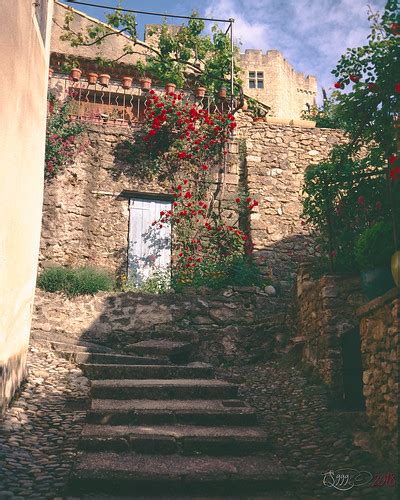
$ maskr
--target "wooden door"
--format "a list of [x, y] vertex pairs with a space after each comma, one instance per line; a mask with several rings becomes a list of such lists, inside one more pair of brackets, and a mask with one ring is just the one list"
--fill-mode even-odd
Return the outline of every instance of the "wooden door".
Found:
[[171, 229], [169, 225], [165, 225], [160, 229], [152, 223], [160, 218], [160, 211], [167, 211], [171, 209], [171, 202], [163, 200], [138, 198], [132, 198], [130, 202], [129, 239], [128, 262], [128, 280], [139, 285], [152, 275], [155, 270], [163, 270], [169, 268], [171, 261]]

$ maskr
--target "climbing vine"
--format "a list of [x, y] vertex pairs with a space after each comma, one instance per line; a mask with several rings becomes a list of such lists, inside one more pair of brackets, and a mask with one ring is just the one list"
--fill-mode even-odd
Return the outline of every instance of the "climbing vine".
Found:
[[53, 94], [50, 94], [48, 100], [48, 112], [46, 132], [45, 167], [45, 179], [50, 179], [56, 176], [67, 166], [72, 164], [77, 155], [81, 150], [81, 145], [79, 139], [85, 127], [78, 121], [71, 121], [69, 114], [71, 103], [71, 98], [66, 99], [64, 102], [59, 102]]

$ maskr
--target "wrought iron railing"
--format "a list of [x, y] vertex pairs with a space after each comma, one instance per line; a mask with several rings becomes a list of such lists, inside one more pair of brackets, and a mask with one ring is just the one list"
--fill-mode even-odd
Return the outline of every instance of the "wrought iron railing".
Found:
[[[99, 83], [90, 83], [84, 79], [77, 81], [63, 74], [53, 73], [49, 80], [49, 90], [58, 100], [62, 101], [68, 97], [72, 98], [69, 111], [71, 119], [121, 126], [132, 126], [144, 120], [144, 112], [146, 105], [147, 92], [141, 89], [140, 85], [123, 88], [122, 83], [111, 79], [106, 86]], [[206, 109], [211, 113], [217, 112], [228, 113], [232, 111], [230, 99], [216, 99], [212, 96], [196, 97], [189, 89], [181, 91], [189, 101], [196, 102], [200, 108]], [[153, 88], [159, 94], [165, 93], [165, 89], [158, 87]], [[237, 105], [235, 99], [232, 104], [233, 108]]]

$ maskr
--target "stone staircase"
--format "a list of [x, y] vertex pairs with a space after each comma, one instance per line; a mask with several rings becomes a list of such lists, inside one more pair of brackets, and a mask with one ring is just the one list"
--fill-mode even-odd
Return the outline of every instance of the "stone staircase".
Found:
[[269, 436], [258, 426], [255, 412], [237, 397], [238, 386], [214, 378], [213, 368], [205, 363], [186, 363], [190, 353], [190, 344], [156, 340], [140, 342], [129, 347], [132, 355], [72, 350], [63, 354], [78, 362], [91, 382], [91, 403], [80, 441], [80, 449], [70, 480], [68, 493], [73, 497], [104, 498], [124, 497], [189, 498], [204, 497], [225, 498], [293, 498], [288, 492], [288, 476], [271, 451]]

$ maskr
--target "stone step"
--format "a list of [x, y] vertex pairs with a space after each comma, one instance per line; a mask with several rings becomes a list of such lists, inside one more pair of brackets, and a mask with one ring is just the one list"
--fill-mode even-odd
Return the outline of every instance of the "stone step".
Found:
[[101, 353], [79, 352], [80, 353], [71, 353], [72, 355], [71, 360], [79, 364], [100, 364], [98, 365], [106, 364], [137, 365], [161, 365], [170, 364], [170, 360], [166, 358], [135, 356], [117, 354]]
[[167, 379], [180, 378], [191, 379], [200, 378], [204, 379], [213, 377], [214, 371], [212, 367], [204, 366], [198, 366], [160, 365], [130, 365], [108, 364], [91, 364], [82, 364], [81, 367], [88, 378], [93, 380], [100, 379]]
[[71, 354], [78, 353], [112, 353], [112, 349], [100, 345], [82, 341], [83, 342], [75, 342], [75, 343], [56, 341], [48, 339], [36, 339], [33, 343], [33, 345], [41, 345], [55, 351], [55, 352], [68, 359]]
[[72, 337], [67, 334], [53, 333], [54, 332], [48, 333], [44, 332], [32, 331], [30, 337], [31, 341], [35, 343], [49, 343], [64, 344], [70, 346], [78, 346], [100, 350], [97, 352], [112, 352], [112, 349], [108, 347], [101, 344], [86, 340], [80, 337], [76, 338]]
[[221, 497], [236, 495], [249, 495], [260, 492], [272, 493], [286, 489], [288, 477], [284, 468], [272, 454], [253, 457], [225, 457], [165, 455], [143, 455], [132, 452], [119, 453], [109, 452], [80, 452], [70, 480], [70, 491], [81, 494], [98, 492], [102, 494], [109, 493], [114, 495], [129, 494], [132, 498], [141, 495], [176, 495], [217, 494]]
[[150, 424], [154, 425], [175, 424], [210, 426], [253, 426], [257, 422], [255, 411], [239, 400], [121, 400], [92, 400], [90, 409], [87, 414], [87, 422], [92, 424], [113, 425], [123, 425], [127, 424], [136, 425]]
[[232, 399], [237, 397], [238, 386], [224, 381], [205, 379], [155, 379], [135, 380], [124, 379], [120, 380], [93, 380], [91, 386], [91, 396], [95, 399], [151, 399], [155, 400], [162, 399], [177, 399], [181, 400], [194, 399]]
[[250, 455], [270, 450], [270, 444], [266, 433], [259, 428], [251, 427], [202, 427], [178, 425], [172, 426], [120, 426], [98, 425], [85, 425], [82, 432], [80, 443], [80, 448], [87, 451], [126, 451], [131, 450], [138, 453], [151, 454], [173, 454], [194, 455], [201, 454], [217, 456], [222, 455], [230, 455], [235, 456]]
[[182, 363], [187, 362], [193, 347], [192, 343], [153, 339], [152, 340], [147, 340], [128, 345], [125, 351], [138, 355], [148, 355], [156, 357], [167, 357], [175, 363]]

